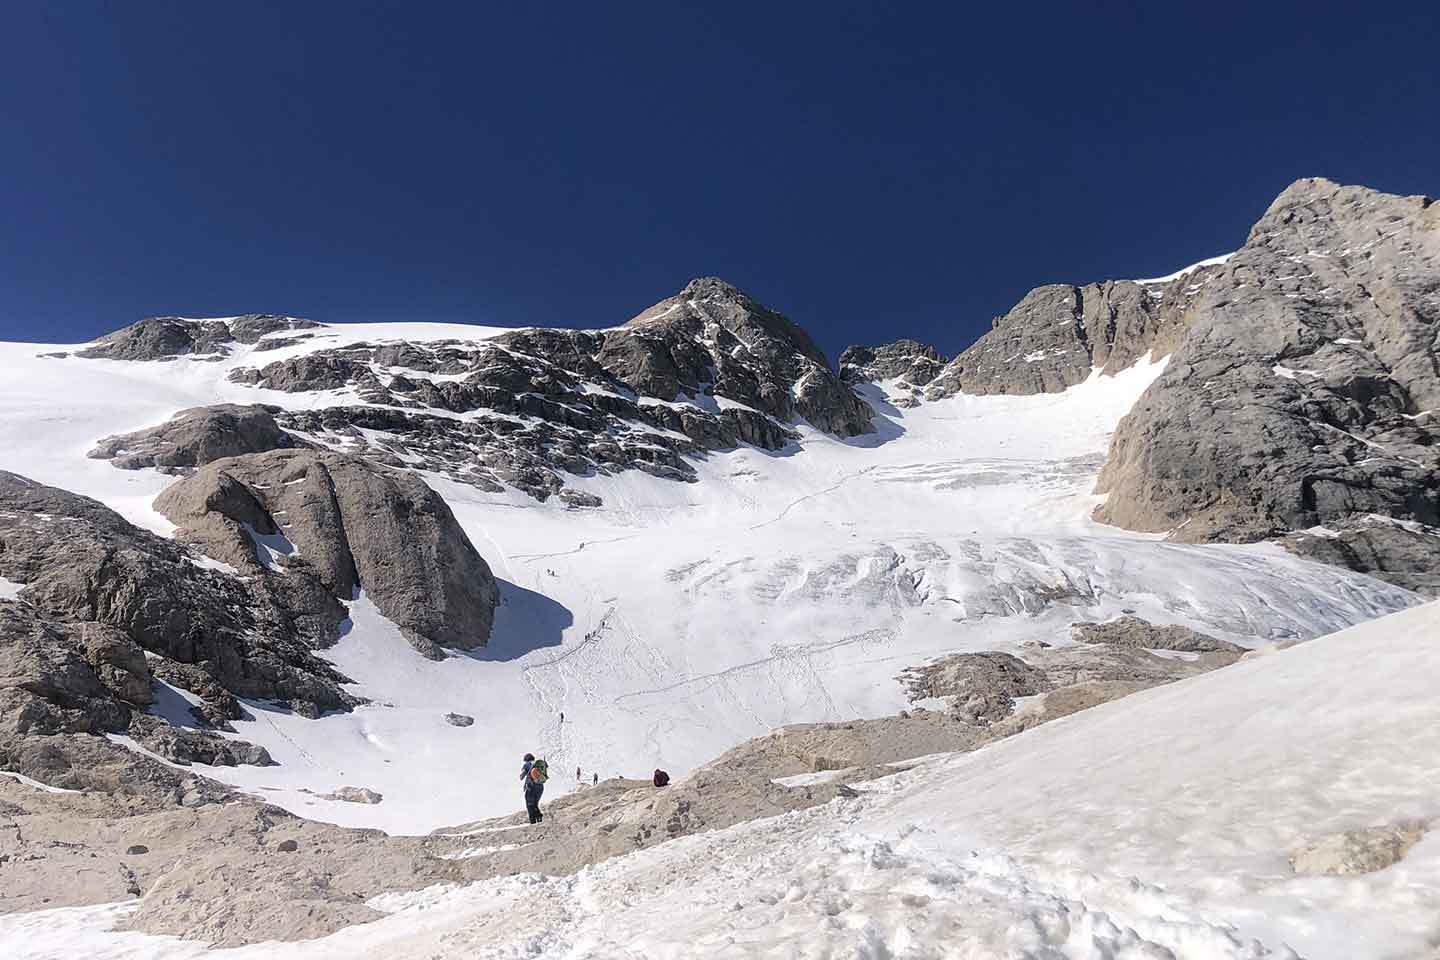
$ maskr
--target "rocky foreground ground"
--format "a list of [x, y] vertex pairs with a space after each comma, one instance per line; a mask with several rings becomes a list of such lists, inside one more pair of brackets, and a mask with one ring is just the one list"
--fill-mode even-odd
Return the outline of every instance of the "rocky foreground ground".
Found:
[[[307, 938], [380, 917], [365, 901], [381, 893], [525, 872], [560, 874], [669, 839], [825, 803], [853, 793], [848, 785], [896, 772], [920, 756], [973, 749], [1096, 704], [1232, 663], [1242, 656], [1240, 648], [1188, 630], [1124, 618], [1105, 624], [1076, 624], [1073, 646], [1025, 649], [1024, 658], [1002, 653], [956, 654], [907, 672], [903, 678], [915, 698], [944, 709], [917, 709], [888, 718], [790, 726], [738, 746], [669, 787], [657, 789], [646, 780], [616, 778], [580, 788], [547, 804], [545, 823], [531, 827], [522, 815], [449, 827], [426, 837], [395, 837], [305, 820], [172, 765], [121, 758], [123, 747], [83, 736], [96, 790], [55, 790], [0, 775], [0, 912], [141, 899], [127, 922], [135, 929], [226, 945]], [[102, 784], [106, 762], [125, 779]]]

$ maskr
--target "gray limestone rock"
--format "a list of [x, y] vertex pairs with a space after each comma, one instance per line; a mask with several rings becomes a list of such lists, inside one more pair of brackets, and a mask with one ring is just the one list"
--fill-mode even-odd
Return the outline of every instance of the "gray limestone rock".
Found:
[[94, 345], [76, 352], [74, 356], [90, 359], [107, 359], [132, 361], [169, 360], [180, 356], [224, 354], [231, 342], [254, 343], [266, 334], [281, 330], [312, 328], [320, 325], [308, 320], [270, 315], [254, 314], [223, 320], [197, 320], [174, 317], [153, 317], [144, 319], [99, 339]]
[[311, 446], [283, 430], [273, 416], [281, 410], [276, 406], [220, 404], [183, 410], [161, 425], [127, 434], [106, 438], [87, 454], [90, 458], [110, 460], [121, 469], [157, 468], [164, 472], [182, 474], [212, 461], [240, 454]]
[[119, 700], [139, 706], [147, 706], [153, 702], [152, 681], [149, 665], [143, 650], [132, 639], [115, 627], [98, 623], [81, 623], [71, 629], [78, 630], [87, 661], [94, 670], [102, 685]]
[[422, 652], [438, 658], [440, 647], [475, 648], [487, 642], [499, 591], [489, 567], [474, 549], [443, 499], [413, 474], [380, 466], [358, 456], [305, 450], [278, 450], [215, 461], [165, 490], [155, 502], [155, 508], [181, 527], [180, 536], [244, 569], [268, 568], [310, 574], [334, 596], [347, 601], [361, 588]]
[[331, 793], [323, 795], [324, 799], [354, 803], [375, 804], [382, 802], [383, 795], [368, 788], [349, 786], [342, 786]]
[[[1401, 197], [1313, 178], [1289, 186], [1255, 225], [1246, 243], [1197, 293], [1188, 330], [1169, 365], [1117, 428], [1098, 489], [1109, 496], [1097, 518], [1132, 529], [1165, 533], [1186, 542], [1255, 540], [1321, 525], [1341, 525], [1366, 513], [1440, 527], [1440, 435], [1435, 418], [1440, 405], [1440, 206], [1425, 197]], [[1357, 547], [1345, 560], [1365, 563], [1365, 550]], [[1387, 569], [1391, 576], [1423, 574]]]
[[1052, 687], [1044, 672], [1015, 656], [1000, 652], [989, 651], [978, 653], [955, 654], [905, 672], [899, 677], [906, 686], [911, 700], [949, 696], [954, 714], [971, 722], [987, 723], [1003, 718], [1011, 712], [1015, 697], [1031, 696], [1044, 692]]
[[799, 326], [716, 277], [693, 280], [678, 294], [648, 309], [619, 328], [607, 332], [597, 363], [637, 393], [673, 402], [682, 391], [695, 396], [707, 385], [713, 394], [735, 400], [786, 422], [801, 416], [820, 429], [845, 437], [872, 431], [870, 408], [832, 371], [823, 353]]
[[1102, 623], [1078, 622], [1071, 625], [1072, 638], [1078, 643], [1099, 644], [1135, 649], [1160, 649], [1172, 651], [1195, 653], [1224, 652], [1239, 654], [1245, 652], [1245, 648], [1237, 644], [1221, 640], [1179, 625], [1157, 625], [1133, 616], [1122, 616]]
[[451, 712], [444, 715], [446, 722], [454, 726], [461, 727], [468, 727], [474, 724], [474, 718], [470, 716]]
[[[233, 695], [266, 699], [305, 699], [331, 709], [348, 709], [354, 699], [339, 689], [345, 678], [311, 651], [313, 646], [334, 640], [344, 610], [331, 598], [335, 611], [320, 617], [290, 607], [291, 587], [272, 576], [240, 577], [204, 566], [175, 543], [135, 527], [99, 502], [0, 470], [0, 576], [26, 585], [19, 596], [40, 619], [74, 631], [95, 630], [86, 624], [102, 624], [147, 652], [192, 666]], [[135, 686], [144, 676], [133, 652], [119, 645], [117, 636], [90, 634], [95, 646], [87, 651], [106, 682], [145, 702]], [[76, 639], [77, 655], [93, 675], [83, 639]], [[161, 660], [149, 665], [158, 672]]]
[[1033, 289], [1005, 315], [994, 320], [992, 330], [950, 362], [926, 388], [926, 397], [936, 399], [960, 392], [971, 394], [1030, 394], [1062, 391], [1087, 379], [1095, 368], [1113, 375], [1149, 353], [1157, 359], [1173, 352], [1193, 320], [1199, 295], [1211, 283], [1220, 267], [1203, 266], [1168, 281], [1150, 283], [1120, 279], [1082, 285], [1052, 284]]
[[130, 711], [114, 697], [87, 660], [76, 630], [43, 620], [32, 606], [13, 601], [0, 600], [0, 737], [4, 735], [119, 732], [125, 730], [130, 720]]
[[1371, 515], [1361, 515], [1335, 523], [1330, 527], [1321, 527], [1290, 533], [1279, 541], [1284, 548], [1300, 556], [1362, 572], [1426, 596], [1440, 597], [1440, 528]]
[[1430, 827], [1426, 821], [1403, 821], [1376, 827], [1345, 831], [1318, 838], [1293, 852], [1289, 860], [1296, 874], [1314, 876], [1355, 876], [1379, 871], [1398, 863], [1414, 845], [1424, 837]]
[[[689, 459], [746, 444], [777, 451], [798, 438], [788, 424], [798, 418], [843, 437], [872, 431], [870, 407], [832, 371], [824, 355], [800, 327], [720, 280], [701, 279], [621, 326], [606, 331], [516, 330], [486, 340], [344, 345], [231, 371], [232, 382], [291, 392], [342, 391], [365, 403], [277, 415], [279, 426], [393, 466], [421, 466], [488, 490], [510, 485], [543, 501], [566, 486], [563, 474], [586, 475], [638, 469], [658, 477], [688, 482], [697, 478]], [[463, 421], [444, 414], [471, 413]]]
[[132, 717], [128, 732], [140, 744], [157, 755], [183, 765], [194, 763], [223, 766], [248, 765], [269, 766], [275, 763], [264, 748], [243, 740], [223, 738], [207, 731], [175, 726], [161, 718], [146, 714]]
[[912, 386], [920, 387], [930, 383], [946, 365], [947, 359], [934, 347], [907, 338], [878, 346], [850, 346], [839, 357], [840, 377], [845, 383], [859, 383], [898, 379]]
[[570, 488], [560, 490], [559, 496], [568, 508], [574, 509], [583, 508], [593, 508], [603, 506], [603, 501], [599, 496]]

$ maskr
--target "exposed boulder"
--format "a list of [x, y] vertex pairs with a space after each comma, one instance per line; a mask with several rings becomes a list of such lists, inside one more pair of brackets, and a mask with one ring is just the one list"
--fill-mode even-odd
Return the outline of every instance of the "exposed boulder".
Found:
[[1217, 652], [1244, 653], [1246, 648], [1230, 642], [1221, 640], [1179, 625], [1156, 625], [1128, 614], [1103, 623], [1079, 622], [1071, 625], [1072, 638], [1079, 643], [1102, 644], [1119, 647], [1197, 653]]
[[162, 472], [182, 474], [212, 461], [241, 454], [310, 446], [284, 430], [276, 423], [274, 416], [281, 408], [265, 405], [220, 404], [183, 410], [159, 426], [104, 439], [86, 455], [95, 459], [107, 459], [121, 469], [159, 468]]
[[[1315, 179], [1298, 181], [1283, 192], [1252, 230], [1244, 247], [1214, 273], [1195, 297], [1188, 333], [1168, 366], [1119, 425], [1097, 489], [1110, 495], [1096, 517], [1130, 529], [1167, 533], [1184, 542], [1250, 541], [1322, 525], [1335, 528], [1366, 513], [1440, 527], [1440, 435], [1433, 412], [1440, 408], [1440, 206], [1425, 197], [1401, 197]], [[1365, 550], [1354, 549], [1346, 561], [1365, 564]], [[1390, 577], [1422, 573], [1388, 569]]]
[[138, 706], [147, 706], [153, 702], [152, 680], [148, 662], [143, 650], [128, 636], [116, 627], [98, 623], [83, 623], [70, 628], [79, 632], [86, 659], [93, 669], [102, 685], [117, 699]]
[[334, 596], [347, 601], [362, 587], [383, 614], [399, 625], [415, 647], [430, 656], [440, 657], [438, 647], [475, 648], [487, 642], [499, 593], [493, 576], [460, 527], [444, 500], [413, 474], [381, 466], [358, 456], [306, 450], [279, 450], [215, 461], [163, 491], [154, 506], [181, 528], [178, 536], [243, 569], [282, 569], [311, 575]]
[[17, 773], [54, 788], [101, 794], [118, 801], [133, 799], [140, 807], [174, 806], [189, 798], [191, 807], [225, 802], [235, 795], [219, 783], [178, 770], [102, 737], [84, 734], [28, 735], [18, 736], [0, 733], [0, 768]]
[[444, 717], [447, 723], [457, 727], [468, 727], [474, 724], [474, 718], [468, 715], [447, 712]]
[[1377, 827], [1346, 831], [1322, 837], [1293, 852], [1289, 859], [1296, 874], [1315, 876], [1355, 876], [1378, 871], [1398, 863], [1430, 828], [1426, 821], [1405, 821]]
[[603, 501], [599, 496], [570, 488], [560, 490], [559, 496], [568, 508], [574, 509], [583, 508], [593, 508], [603, 506]]
[[377, 804], [383, 801], [383, 795], [368, 788], [349, 786], [343, 786], [330, 793], [323, 795], [324, 799], [346, 802], [368, 804]]

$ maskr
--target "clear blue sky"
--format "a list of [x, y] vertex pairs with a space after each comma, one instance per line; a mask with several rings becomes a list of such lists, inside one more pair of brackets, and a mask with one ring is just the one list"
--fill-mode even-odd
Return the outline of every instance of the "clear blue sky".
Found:
[[617, 324], [697, 275], [719, 274], [803, 323], [833, 356], [846, 344], [915, 336], [955, 353], [1033, 285], [1157, 274], [1236, 247], [1267, 204], [1291, 179], [1314, 174], [1405, 193], [1440, 193], [1440, 17], [1434, 3], [1058, 4], [673, 3], [67, 3], [7, 3], [0, 27], [0, 339], [80, 341], [147, 315], [288, 312], [327, 321], [404, 319], [582, 326]]

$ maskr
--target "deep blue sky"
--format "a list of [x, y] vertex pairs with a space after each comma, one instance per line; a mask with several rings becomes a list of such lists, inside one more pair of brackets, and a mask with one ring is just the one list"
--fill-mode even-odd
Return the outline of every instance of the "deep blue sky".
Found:
[[957, 352], [1034, 284], [1160, 274], [1238, 246], [1267, 203], [1293, 178], [1316, 174], [1404, 193], [1440, 192], [1440, 24], [1433, 4], [1143, 4], [630, 4], [69, 2], [6, 4], [0, 24], [0, 339], [79, 341], [153, 313], [291, 312], [327, 321], [401, 319], [586, 326], [614, 325], [701, 274], [722, 275], [804, 324], [833, 356], [846, 344], [915, 336]]

